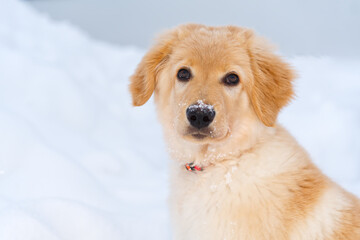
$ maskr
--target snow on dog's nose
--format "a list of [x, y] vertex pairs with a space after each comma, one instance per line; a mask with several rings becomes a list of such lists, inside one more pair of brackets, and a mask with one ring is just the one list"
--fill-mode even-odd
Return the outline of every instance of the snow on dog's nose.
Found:
[[191, 126], [196, 127], [194, 128], [200, 129], [206, 127], [210, 125], [214, 118], [216, 113], [212, 105], [209, 105], [202, 102], [204, 101], [198, 100], [196, 104], [191, 105], [187, 108], [186, 113], [187, 118]]

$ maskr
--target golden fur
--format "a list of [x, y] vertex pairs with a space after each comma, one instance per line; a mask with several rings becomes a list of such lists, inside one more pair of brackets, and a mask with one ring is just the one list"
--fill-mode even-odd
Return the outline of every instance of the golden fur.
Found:
[[[219, 27], [211, 27], [193, 24], [186, 24], [178, 27], [162, 35], [142, 60], [131, 79], [130, 89], [135, 107], [143, 105], [155, 91], [155, 100], [159, 117], [163, 127], [173, 161], [171, 165], [171, 190], [170, 201], [173, 224], [174, 239], [188, 240], [195, 239], [213, 240], [226, 239], [307, 239], [360, 239], [360, 209], [359, 200], [324, 176], [318, 168], [313, 165], [307, 154], [289, 134], [286, 130], [276, 123], [278, 113], [293, 97], [292, 80], [296, 77], [290, 66], [274, 52], [268, 44], [250, 30], [233, 26]], [[186, 108], [199, 100], [212, 105], [216, 111], [216, 117], [208, 128], [207, 137], [199, 140], [191, 134], [186, 116]], [[222, 77], [229, 72], [236, 73], [240, 79], [240, 84], [232, 87], [226, 86], [221, 82]], [[193, 77], [186, 83], [178, 81], [176, 77], [178, 70], [185, 67], [192, 70]], [[185, 170], [184, 164], [192, 162], [205, 168], [203, 172], [192, 173]]]

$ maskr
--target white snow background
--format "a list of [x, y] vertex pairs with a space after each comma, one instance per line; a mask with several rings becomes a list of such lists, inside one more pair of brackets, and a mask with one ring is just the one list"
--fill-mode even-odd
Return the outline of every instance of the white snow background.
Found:
[[[133, 108], [128, 90], [128, 79], [145, 51], [130, 47], [116, 47], [89, 39], [84, 33], [66, 23], [55, 22], [36, 12], [25, 4], [16, 0], [0, 0], [0, 240], [41, 240], [64, 239], [74, 240], [149, 239], [170, 239], [170, 227], [166, 201], [168, 192], [167, 169], [168, 158], [160, 127], [156, 119], [152, 100], [141, 108]], [[336, 59], [328, 57], [308, 57], [300, 56], [289, 59], [300, 75], [296, 83], [297, 97], [290, 106], [284, 109], [279, 119], [311, 154], [315, 163], [327, 174], [346, 188], [360, 196], [360, 59]]]

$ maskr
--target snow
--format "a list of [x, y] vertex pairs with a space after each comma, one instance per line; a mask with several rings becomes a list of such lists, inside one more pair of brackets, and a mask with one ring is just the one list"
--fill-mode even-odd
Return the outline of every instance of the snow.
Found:
[[195, 109], [199, 109], [205, 111], [213, 111], [214, 107], [212, 105], [206, 104], [202, 101], [204, 100], [197, 100], [196, 104], [191, 105], [187, 108], [190, 110]]
[[[86, 34], [65, 22], [55, 22], [36, 12], [22, 2], [15, 0], [0, 0], [0, 203], [0, 240], [29, 239], [86, 239], [90, 240], [115, 239], [170, 239], [170, 228], [167, 206], [168, 184], [167, 170], [168, 158], [160, 127], [157, 121], [152, 100], [141, 108], [133, 108], [128, 90], [128, 79], [145, 51], [130, 47], [117, 47], [90, 39]], [[325, 57], [299, 57], [289, 59], [298, 71], [300, 77], [296, 82], [297, 98], [281, 115], [279, 121], [286, 126], [306, 149], [323, 171], [349, 190], [360, 196], [360, 59], [336, 59]]]
[[226, 185], [230, 185], [230, 184], [232, 181], [232, 176], [230, 172], [227, 172], [225, 175], [225, 183]]
[[[159, 125], [156, 120], [153, 103], [138, 109], [132, 107], [127, 87], [128, 79], [144, 52], [133, 48], [117, 48], [91, 40], [78, 30], [65, 23], [54, 23], [45, 17], [41, 16], [19, 1], [8, 0], [0, 3], [0, 172], [0, 223], [0, 239], [146, 239], [151, 236], [155, 239], [166, 239], [169, 235], [168, 218], [166, 209], [167, 187], [167, 158]], [[153, 138], [161, 140], [154, 143]]]

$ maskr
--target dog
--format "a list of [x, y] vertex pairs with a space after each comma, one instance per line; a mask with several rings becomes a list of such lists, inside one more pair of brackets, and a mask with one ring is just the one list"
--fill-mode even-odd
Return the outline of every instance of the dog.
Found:
[[184, 240], [239, 239], [244, 240], [271, 239], [313, 240], [360, 239], [360, 203], [358, 198], [343, 189], [323, 174], [311, 161], [307, 153], [285, 129], [276, 122], [278, 113], [294, 97], [293, 82], [296, 75], [290, 65], [274, 52], [273, 47], [262, 38], [254, 34], [252, 30], [233, 26], [214, 27], [196, 24], [185, 24], [168, 31], [161, 35], [154, 46], [147, 52], [130, 79], [130, 89], [134, 106], [142, 106], [153, 94], [159, 119], [173, 159], [170, 168], [171, 191], [169, 200], [174, 239]]

